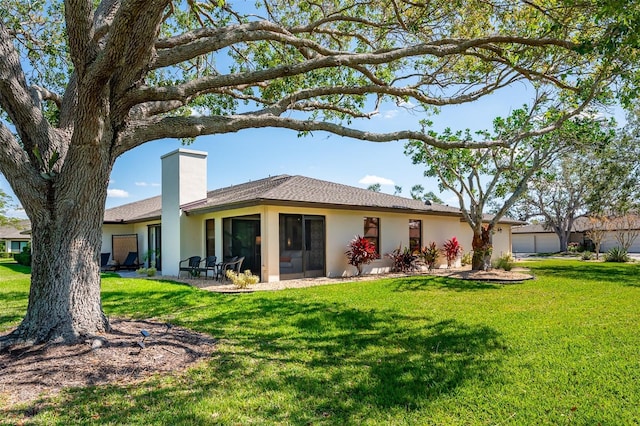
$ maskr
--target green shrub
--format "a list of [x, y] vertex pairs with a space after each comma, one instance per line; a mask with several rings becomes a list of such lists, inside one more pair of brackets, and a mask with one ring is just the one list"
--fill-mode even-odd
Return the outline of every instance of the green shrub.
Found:
[[30, 244], [27, 244], [24, 248], [23, 246], [22, 252], [18, 254], [14, 254], [14, 258], [18, 264], [25, 266], [31, 266], [31, 251]]
[[13, 254], [8, 252], [0, 252], [0, 258], [13, 258]]
[[136, 270], [136, 272], [140, 275], [146, 275], [150, 277], [152, 277], [156, 275], [157, 269], [154, 267], [144, 268], [144, 267]]
[[493, 267], [497, 269], [502, 269], [506, 271], [508, 271], [512, 270], [515, 265], [515, 260], [512, 256], [511, 253], [506, 253], [497, 259], [493, 262]]
[[431, 242], [428, 246], [423, 247], [418, 255], [427, 266], [429, 271], [433, 270], [438, 257], [440, 252], [435, 242]]
[[473, 252], [472, 251], [464, 254], [463, 255], [461, 259], [461, 264], [462, 266], [471, 265], [473, 256]]
[[573, 254], [578, 253], [580, 247], [579, 243], [575, 242], [570, 242], [572, 243], [569, 243], [567, 248], [568, 252]]
[[581, 256], [581, 259], [586, 261], [591, 260], [592, 260], [593, 256], [593, 253], [589, 251], [584, 251]]
[[605, 256], [605, 261], [608, 262], [622, 262], [620, 263], [628, 262], [630, 259], [628, 255], [627, 251], [622, 248], [618, 247], [613, 247], [615, 248], [610, 249]]
[[387, 257], [391, 258], [394, 265], [393, 270], [397, 272], [406, 272], [411, 271], [414, 267], [414, 262], [418, 256], [413, 255], [408, 247], [405, 247], [403, 251], [399, 246], [398, 248], [391, 253], [387, 254]]
[[241, 288], [243, 289], [248, 287], [250, 285], [259, 283], [259, 276], [252, 274], [250, 270], [247, 270], [243, 273], [237, 273], [232, 270], [226, 270], [226, 277], [230, 279], [237, 288]]

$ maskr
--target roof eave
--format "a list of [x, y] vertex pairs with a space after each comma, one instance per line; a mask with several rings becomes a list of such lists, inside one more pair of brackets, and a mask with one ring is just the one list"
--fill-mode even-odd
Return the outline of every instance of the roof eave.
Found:
[[103, 224], [118, 225], [122, 225], [139, 223], [152, 221], [156, 221], [161, 220], [161, 215], [153, 215], [155, 216], [144, 217], [140, 217], [127, 220], [123, 219], [111, 220], [107, 220], [103, 221]]
[[216, 212], [256, 206], [272, 205], [277, 206], [317, 208], [321, 208], [339, 210], [373, 211], [403, 213], [409, 213], [425, 215], [444, 216], [458, 217], [461, 213], [453, 212], [446, 212], [399, 207], [389, 207], [339, 204], [333, 203], [324, 203], [300, 201], [260, 198], [246, 201], [189, 209], [185, 210], [186, 215], [199, 215]]

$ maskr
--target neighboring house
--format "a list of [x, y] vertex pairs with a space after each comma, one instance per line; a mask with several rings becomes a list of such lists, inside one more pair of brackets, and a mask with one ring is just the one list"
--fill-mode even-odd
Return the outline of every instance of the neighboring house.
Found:
[[[282, 175], [206, 192], [206, 153], [180, 149], [162, 156], [162, 195], [107, 210], [105, 214], [102, 251], [106, 253], [119, 252], [120, 259], [136, 246], [142, 262], [146, 257], [152, 258], [163, 275], [177, 276], [179, 260], [196, 255], [203, 257], [215, 254], [219, 260], [232, 256], [245, 256], [242, 270], [249, 269], [264, 281], [274, 281], [304, 277], [353, 275], [356, 269], [347, 263], [346, 251], [348, 243], [357, 235], [364, 235], [377, 244], [381, 258], [366, 266], [364, 273], [390, 272], [392, 261], [384, 255], [399, 247], [421, 247], [434, 240], [439, 246], [452, 237], [457, 237], [466, 251], [470, 251], [472, 234], [457, 208], [434, 204], [301, 176]], [[522, 223], [506, 219], [500, 223], [494, 236], [494, 258], [511, 251], [511, 225]], [[126, 239], [129, 248], [122, 249]]]
[[[532, 224], [523, 226], [514, 226], [512, 229], [512, 242], [513, 253], [555, 253], [560, 251], [559, 239], [556, 233], [550, 229], [546, 229], [543, 224]], [[592, 226], [588, 218], [584, 217], [579, 217], [574, 222], [573, 229], [569, 237], [569, 243], [574, 242], [592, 251], [594, 246], [588, 236], [588, 232]], [[609, 231], [606, 232], [600, 248], [600, 252], [605, 252], [619, 245], [615, 237], [616, 231], [616, 220], [611, 220], [608, 225]], [[636, 238], [629, 250], [629, 253], [640, 253], [640, 238]], [[640, 225], [640, 221], [634, 218], [631, 222]], [[634, 226], [632, 231], [639, 231], [638, 226]]]
[[3, 252], [14, 253], [21, 253], [23, 248], [29, 244], [30, 240], [30, 236], [26, 230], [30, 229], [30, 222], [27, 220], [18, 222], [15, 227], [10, 225], [0, 227], [0, 247], [3, 247]]

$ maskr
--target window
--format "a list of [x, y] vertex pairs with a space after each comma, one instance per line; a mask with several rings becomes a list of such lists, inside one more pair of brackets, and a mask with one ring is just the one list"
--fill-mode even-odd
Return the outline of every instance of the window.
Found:
[[206, 222], [206, 256], [215, 256], [215, 219], [207, 219]]
[[409, 247], [412, 253], [420, 250], [422, 246], [422, 242], [421, 238], [422, 232], [422, 221], [417, 219], [409, 219]]
[[377, 255], [380, 256], [379, 236], [380, 234], [380, 219], [372, 217], [364, 217], [364, 237], [368, 240], [375, 246]]
[[28, 242], [24, 241], [11, 241], [11, 252], [16, 253], [21, 253], [23, 249], [23, 248], [27, 246]]

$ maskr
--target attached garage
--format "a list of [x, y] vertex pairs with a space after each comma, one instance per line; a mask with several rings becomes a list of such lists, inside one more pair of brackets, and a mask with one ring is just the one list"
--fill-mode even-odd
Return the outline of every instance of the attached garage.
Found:
[[559, 251], [560, 249], [559, 239], [555, 233], [534, 233], [518, 234], [514, 232], [512, 237], [513, 239], [513, 253], [554, 253]]

